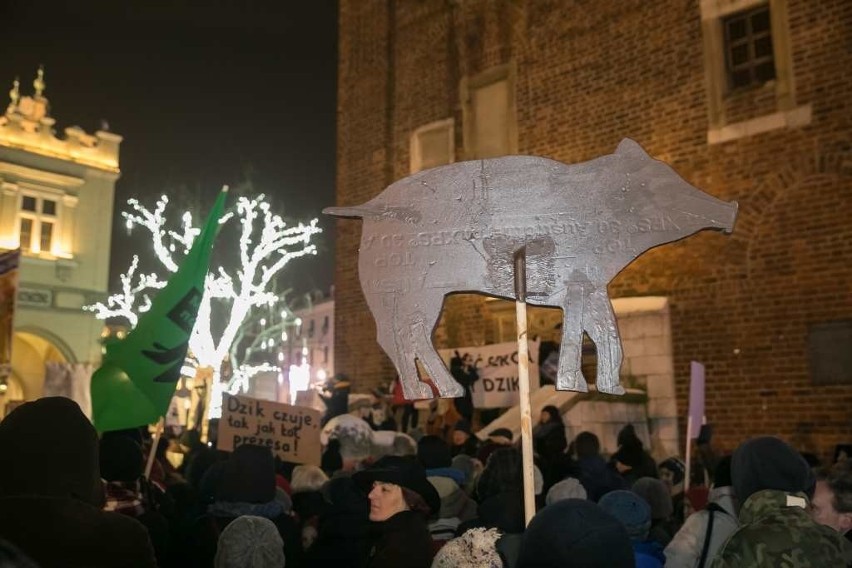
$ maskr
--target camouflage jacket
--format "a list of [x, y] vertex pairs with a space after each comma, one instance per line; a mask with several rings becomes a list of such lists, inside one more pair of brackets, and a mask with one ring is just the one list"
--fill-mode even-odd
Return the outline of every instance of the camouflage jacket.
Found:
[[781, 491], [764, 490], [751, 495], [741, 507], [739, 515], [741, 526], [727, 541], [714, 559], [712, 568], [749, 568], [756, 567], [779, 568], [843, 568], [852, 563], [852, 549], [842, 535], [828, 527], [820, 525], [813, 521], [807, 511], [808, 501], [804, 493], [789, 494]]

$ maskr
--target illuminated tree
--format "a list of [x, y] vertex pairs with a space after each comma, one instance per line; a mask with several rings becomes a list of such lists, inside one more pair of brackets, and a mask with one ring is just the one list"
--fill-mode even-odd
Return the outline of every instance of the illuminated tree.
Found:
[[[239, 255], [232, 268], [218, 267], [207, 274], [204, 294], [189, 344], [190, 355], [185, 373], [192, 377], [198, 367], [212, 369], [214, 388], [219, 386], [219, 374], [223, 361], [228, 360], [234, 372], [224, 390], [234, 393], [246, 389], [248, 379], [258, 372], [278, 369], [266, 362], [251, 363], [252, 354], [278, 345], [286, 326], [294, 320], [292, 314], [276, 290], [277, 278], [290, 261], [303, 256], [316, 254], [316, 246], [310, 241], [320, 231], [315, 218], [309, 224], [299, 223], [291, 226], [271, 210], [263, 195], [251, 199], [240, 196], [233, 210], [222, 217], [220, 225], [237, 222]], [[139, 256], [134, 254], [128, 270], [120, 276], [121, 290], [101, 302], [85, 307], [99, 319], [123, 318], [133, 327], [141, 314], [150, 309], [152, 295], [165, 286], [169, 274], [175, 272], [201, 229], [194, 226], [192, 213], [183, 212], [177, 229], [170, 228], [167, 214], [168, 196], [162, 195], [152, 211], [135, 199], [127, 200], [131, 210], [122, 212], [128, 232], [139, 226], [150, 234], [156, 259], [162, 267], [162, 272], [142, 273], [139, 268]], [[217, 405], [218, 394], [213, 392], [210, 404]]]

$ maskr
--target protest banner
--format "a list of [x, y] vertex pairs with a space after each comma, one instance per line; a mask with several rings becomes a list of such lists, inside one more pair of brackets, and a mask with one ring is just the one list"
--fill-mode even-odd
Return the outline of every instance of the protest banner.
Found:
[[[472, 386], [473, 403], [475, 408], [501, 408], [519, 405], [518, 342], [508, 342], [476, 347], [464, 347], [440, 350], [441, 357], [448, 366], [457, 351], [464, 360], [468, 358], [477, 368], [479, 379]], [[538, 363], [539, 341], [529, 342], [529, 360], [530, 387], [532, 391], [539, 389], [539, 367]]]
[[275, 402], [225, 394], [223, 402], [222, 415], [219, 421], [217, 449], [231, 452], [240, 445], [249, 444], [269, 447], [276, 456], [285, 461], [320, 466], [321, 452], [320, 436], [321, 430], [321, 413], [313, 408], [294, 406]]

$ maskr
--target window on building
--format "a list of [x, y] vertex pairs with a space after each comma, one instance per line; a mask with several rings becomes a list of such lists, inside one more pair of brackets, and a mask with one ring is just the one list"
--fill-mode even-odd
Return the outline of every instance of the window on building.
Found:
[[324, 335], [328, 332], [329, 328], [330, 321], [329, 320], [329, 316], [324, 316], [323, 324], [322, 329], [322, 334]]
[[308, 330], [308, 336], [309, 338], [313, 338], [315, 333], [315, 320], [311, 319], [309, 323]]
[[410, 163], [411, 173], [455, 162], [454, 125], [453, 119], [446, 119], [421, 126], [412, 133], [410, 144]]
[[19, 218], [19, 241], [22, 250], [35, 253], [48, 252], [52, 250], [56, 233], [57, 217], [57, 200], [31, 195], [21, 195]]
[[461, 91], [464, 126], [464, 154], [466, 159], [490, 158], [517, 153], [517, 129], [515, 115], [515, 69], [513, 63], [492, 68], [476, 76], [462, 80]]
[[329, 360], [329, 348], [327, 345], [323, 347], [323, 364], [327, 364]]
[[737, 89], [762, 84], [774, 79], [776, 75], [773, 53], [770, 8], [767, 4], [756, 8], [736, 13], [725, 18], [723, 22], [727, 75], [730, 89]]

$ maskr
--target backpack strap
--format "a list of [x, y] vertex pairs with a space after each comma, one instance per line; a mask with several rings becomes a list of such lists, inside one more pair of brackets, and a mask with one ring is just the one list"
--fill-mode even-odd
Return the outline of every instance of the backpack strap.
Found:
[[704, 568], [706, 562], [713, 530], [715, 507], [711, 507], [712, 503], [705, 507], [709, 514], [707, 527], [698, 566], [698, 568]]

